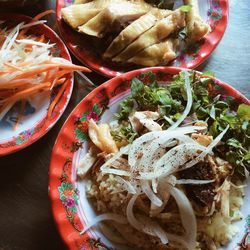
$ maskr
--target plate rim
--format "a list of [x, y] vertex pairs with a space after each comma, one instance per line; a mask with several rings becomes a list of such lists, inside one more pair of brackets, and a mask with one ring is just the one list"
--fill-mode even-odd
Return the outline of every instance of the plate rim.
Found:
[[[73, 240], [80, 239], [85, 242], [88, 237], [80, 236], [78, 232], [74, 229], [67, 219], [65, 215], [65, 208], [62, 203], [60, 199], [59, 189], [58, 189], [61, 184], [59, 180], [61, 176], [62, 170], [62, 166], [58, 166], [57, 161], [61, 159], [62, 155], [60, 154], [61, 146], [59, 143], [60, 140], [65, 139], [69, 141], [72, 137], [73, 133], [69, 133], [65, 134], [65, 129], [72, 120], [75, 115], [79, 115], [78, 111], [82, 108], [86, 106], [88, 110], [89, 104], [95, 95], [102, 90], [108, 89], [110, 85], [130, 79], [135, 76], [141, 73], [150, 71], [157, 72], [163, 72], [167, 74], [176, 74], [182, 70], [186, 70], [185, 68], [177, 67], [146, 67], [148, 68], [139, 69], [128, 72], [107, 81], [93, 90], [84, 98], [78, 104], [72, 111], [64, 123], [59, 132], [56, 140], [52, 150], [51, 159], [49, 169], [49, 179], [48, 194], [49, 196], [51, 209], [55, 223], [62, 239], [69, 249], [78, 249], [73, 241]], [[214, 78], [219, 85], [223, 87], [227, 92], [232, 94], [232, 96], [237, 98], [243, 103], [250, 105], [250, 100], [242, 94], [237, 90], [227, 83], [216, 78]], [[75, 182], [70, 175], [71, 184], [75, 183]], [[81, 223], [78, 217], [77, 224]], [[202, 72], [196, 71], [200, 74]], [[70, 168], [72, 169], [72, 165]]]
[[[4, 142], [0, 143], [0, 157], [2, 157], [14, 153], [23, 149], [31, 145], [40, 139], [50, 131], [55, 125], [59, 120], [65, 111], [71, 98], [73, 90], [74, 84], [74, 74], [71, 74], [71, 76], [68, 80], [68, 85], [64, 91], [64, 94], [67, 93], [67, 97], [65, 97], [65, 101], [59, 104], [63, 106], [59, 109], [59, 113], [57, 115], [53, 120], [47, 122], [46, 117], [44, 117], [31, 127], [29, 130], [34, 129], [38, 126], [42, 126], [38, 133], [31, 134], [33, 135], [26, 141], [20, 144], [16, 144], [11, 146], [6, 147], [2, 147], [2, 145], [12, 143], [23, 133], [27, 131], [27, 130], [22, 131], [17, 135], [5, 140]], [[38, 27], [41, 27], [43, 32], [45, 33], [45, 38], [48, 33], [50, 38], [56, 39], [56, 43], [60, 48], [61, 53], [63, 53], [63, 57], [71, 62], [72, 62], [70, 54], [67, 47], [62, 40], [58, 34], [51, 28], [45, 24], [39, 24]], [[11, 18], [18, 21], [28, 21], [32, 19], [32, 17], [22, 14], [15, 13], [9, 12], [11, 13], [0, 13], [0, 20], [7, 20]]]
[[[212, 3], [219, 3], [221, 7], [221, 16], [217, 24], [215, 29], [206, 37], [206, 43], [205, 43], [208, 48], [205, 49], [204, 55], [200, 55], [194, 60], [192, 64], [186, 63], [179, 66], [191, 69], [195, 69], [209, 58], [220, 42], [224, 35], [228, 25], [229, 11], [229, 0], [205, 0]], [[96, 60], [90, 60], [86, 59], [86, 53], [82, 53], [83, 57], [80, 52], [76, 50], [77, 45], [67, 41], [67, 37], [63, 36], [63, 29], [61, 23], [62, 18], [61, 15], [61, 8], [64, 6], [65, 0], [56, 0], [56, 14], [57, 26], [61, 36], [64, 41], [66, 45], [74, 56], [83, 64], [90, 68], [97, 73], [109, 78], [115, 77], [130, 71], [123, 72], [116, 70], [112, 69], [112, 67], [107, 66], [103, 66], [103, 64], [96, 64]], [[143, 66], [137, 69], [145, 68]], [[170, 66], [168, 67], [178, 67], [176, 66]], [[215, 37], [216, 39], [214, 43]]]

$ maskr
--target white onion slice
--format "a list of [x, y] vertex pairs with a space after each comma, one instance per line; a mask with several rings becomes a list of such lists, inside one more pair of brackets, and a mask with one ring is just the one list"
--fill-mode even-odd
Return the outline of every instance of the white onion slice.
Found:
[[134, 194], [136, 195], [133, 195], [128, 204], [126, 209], [126, 213], [128, 221], [132, 227], [133, 227], [139, 231], [142, 231], [143, 227], [140, 222], [136, 219], [133, 212], [133, 208], [136, 200], [138, 198], [139, 194]]
[[173, 130], [156, 131], [147, 133], [134, 140], [129, 150], [128, 158], [128, 162], [131, 167], [133, 168], [136, 164], [138, 160], [138, 152], [145, 153], [146, 153], [146, 144], [147, 144], [153, 141], [157, 141], [162, 143], [166, 143], [169, 140], [177, 137], [183, 135], [192, 133], [198, 131], [196, 130], [201, 130], [205, 128], [206, 127], [196, 126], [188, 126], [184, 127], [180, 127]]
[[177, 143], [176, 138], [179, 142], [190, 143], [201, 145], [194, 140], [190, 137], [186, 135], [179, 135], [171, 134], [172, 138], [170, 140], [168, 136], [164, 138], [165, 137], [157, 139], [156, 139], [149, 144], [145, 149], [143, 152], [143, 155], [138, 164], [140, 167], [142, 172], [145, 172], [149, 170], [148, 166], [152, 166], [156, 160], [163, 156], [166, 150], [164, 149], [166, 148], [175, 146]]
[[141, 180], [141, 186], [142, 190], [147, 196], [151, 202], [155, 205], [159, 207], [161, 207], [163, 203], [160, 198], [156, 195], [155, 195], [150, 186], [149, 181], [145, 180]]
[[175, 124], [174, 123], [174, 121], [170, 118], [166, 116], [163, 116], [166, 121], [171, 125]]
[[188, 248], [191, 250], [195, 249], [196, 244], [197, 228], [196, 218], [191, 204], [190, 202], [184, 193], [178, 189], [169, 185], [167, 185], [168, 190], [170, 193], [174, 198], [175, 199], [178, 206], [181, 218], [182, 224], [185, 230], [185, 235], [184, 237], [187, 242], [189, 246]]
[[157, 192], [158, 181], [157, 178], [152, 178], [152, 188], [154, 193], [158, 193]]
[[184, 169], [185, 169], [189, 168], [193, 166], [205, 158], [206, 155], [211, 152], [214, 147], [219, 143], [229, 128], [229, 124], [212, 142], [208, 145], [207, 149], [203, 151], [200, 155], [193, 160], [189, 162], [186, 164]]
[[118, 214], [112, 213], [107, 213], [100, 215], [96, 217], [88, 224], [85, 227], [80, 233], [81, 235], [83, 234], [96, 224], [102, 221], [108, 220], [115, 221], [118, 223], [123, 224], [127, 224], [128, 221], [127, 220], [124, 216]]
[[176, 180], [176, 184], [189, 184], [196, 185], [200, 185], [212, 183], [216, 180], [204, 180], [188, 179], [178, 179], [180, 180]]
[[185, 80], [185, 84], [187, 96], [187, 104], [185, 109], [183, 113], [179, 119], [168, 128], [170, 130], [174, 129], [180, 125], [187, 116], [189, 113], [191, 109], [193, 100], [192, 99], [192, 90], [189, 77], [189, 73], [187, 71], [183, 71]]
[[157, 161], [154, 165], [155, 172], [151, 173], [142, 173], [140, 174], [140, 178], [145, 179], [149, 179], [167, 176], [168, 175], [183, 169], [183, 165], [189, 160], [196, 155], [198, 150], [203, 151], [207, 148], [198, 144], [188, 143], [185, 144], [181, 144], [171, 149], [162, 157]]
[[125, 176], [130, 177], [132, 175], [131, 172], [130, 172], [123, 170], [111, 168], [104, 168], [100, 171], [104, 174], [112, 174], [121, 176]]
[[104, 168], [109, 167], [107, 166], [113, 163], [113, 162], [120, 158], [123, 154], [127, 154], [129, 151], [131, 144], [128, 144], [127, 146], [120, 148], [120, 149], [116, 154], [103, 164], [100, 168], [101, 172]]
[[132, 194], [136, 194], [137, 192], [135, 188], [130, 182], [125, 180], [119, 176], [116, 176], [116, 180], [124, 187], [127, 192]]
[[152, 221], [148, 221], [150, 220], [146, 217], [144, 216], [139, 216], [141, 220], [137, 220], [134, 215], [133, 211], [133, 207], [136, 200], [138, 196], [138, 194], [134, 194], [136, 195], [133, 195], [128, 204], [126, 212], [127, 216], [127, 218], [132, 227], [133, 227], [139, 231], [141, 231], [147, 234], [158, 237], [164, 245], [168, 243], [168, 240], [166, 232], [156, 223]]

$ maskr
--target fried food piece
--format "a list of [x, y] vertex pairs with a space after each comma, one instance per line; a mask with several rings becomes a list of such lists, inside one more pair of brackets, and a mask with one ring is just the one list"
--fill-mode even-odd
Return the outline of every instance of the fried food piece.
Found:
[[109, 124], [104, 123], [99, 126], [95, 123], [93, 119], [92, 118], [89, 122], [88, 129], [88, 133], [91, 140], [98, 148], [107, 153], [114, 153], [118, 151], [118, 149], [110, 133], [110, 129], [108, 125]]

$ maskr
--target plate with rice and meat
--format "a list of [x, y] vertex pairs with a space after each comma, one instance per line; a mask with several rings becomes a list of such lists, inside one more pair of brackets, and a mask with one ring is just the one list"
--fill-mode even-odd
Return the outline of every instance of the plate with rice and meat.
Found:
[[247, 245], [250, 237], [248, 233], [250, 192], [249, 186], [250, 154], [249, 142], [250, 124], [250, 101], [230, 86], [208, 74], [176, 68], [155, 67], [132, 71], [112, 79], [92, 91], [73, 111], [61, 129], [53, 150], [50, 168], [49, 192], [54, 216], [63, 239], [70, 249], [240, 249]]

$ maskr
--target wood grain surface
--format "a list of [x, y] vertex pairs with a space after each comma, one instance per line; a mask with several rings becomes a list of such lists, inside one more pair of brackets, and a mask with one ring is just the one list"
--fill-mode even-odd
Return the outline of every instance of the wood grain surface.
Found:
[[[92, 87], [76, 78], [73, 94], [69, 104], [65, 112], [59, 121], [50, 132], [37, 142], [25, 149], [12, 155], [0, 158], [0, 250], [50, 250], [65, 249], [64, 245], [58, 233], [51, 214], [49, 198], [48, 197], [48, 172], [50, 161], [51, 152], [58, 133], [63, 123], [77, 103], [90, 91]], [[213, 70], [218, 78], [230, 84], [249, 98], [250, 98], [250, 65], [249, 61], [250, 57], [250, 7], [249, 0], [230, 0], [230, 10], [229, 23], [225, 34], [221, 42], [208, 60], [198, 67], [198, 70]], [[34, 15], [48, 8], [55, 9], [55, 1], [44, 1], [40, 0], [33, 7], [29, 7], [14, 9], [1, 8], [0, 12], [17, 12], [30, 15]], [[107, 79], [94, 73], [87, 75], [91, 80], [98, 84], [106, 81]], [[56, 29], [55, 18], [50, 16], [48, 24], [54, 29]], [[78, 63], [73, 57], [74, 63]]]

